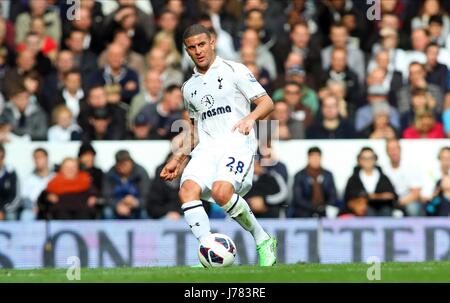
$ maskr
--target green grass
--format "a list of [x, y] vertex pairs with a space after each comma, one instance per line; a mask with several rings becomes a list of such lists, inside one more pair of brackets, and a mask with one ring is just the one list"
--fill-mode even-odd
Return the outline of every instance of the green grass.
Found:
[[[137, 268], [113, 268], [81, 269], [81, 282], [186, 282], [190, 283], [205, 282], [327, 282], [368, 282], [372, 283], [387, 282], [450, 282], [450, 262], [425, 262], [421, 263], [381, 263], [381, 281], [370, 281], [365, 277], [369, 264], [336, 264], [332, 265], [322, 264], [307, 264], [279, 265], [269, 268], [262, 268], [255, 266], [234, 266], [226, 268], [210, 269], [183, 267], [159, 267]], [[20, 270], [0, 269], [0, 282], [66, 282], [75, 283], [66, 279], [66, 269], [46, 269]]]

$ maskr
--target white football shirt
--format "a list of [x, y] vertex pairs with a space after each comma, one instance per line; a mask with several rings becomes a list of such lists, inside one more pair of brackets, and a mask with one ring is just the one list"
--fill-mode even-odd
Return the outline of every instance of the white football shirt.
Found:
[[[255, 78], [248, 68], [244, 64], [226, 60], [216, 56], [215, 60], [205, 74], [199, 73], [195, 67], [194, 72], [191, 78], [184, 83], [182, 87], [185, 109], [187, 109], [191, 118], [196, 119], [199, 139], [199, 144], [221, 145], [221, 143], [226, 143], [226, 139], [232, 135], [232, 129], [235, 124], [250, 113], [250, 106], [251, 102], [267, 93]], [[255, 140], [255, 135], [253, 129], [247, 137], [250, 140]]]

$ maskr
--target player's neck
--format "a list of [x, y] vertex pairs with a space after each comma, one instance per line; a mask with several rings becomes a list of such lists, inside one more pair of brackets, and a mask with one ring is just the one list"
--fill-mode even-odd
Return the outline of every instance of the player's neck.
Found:
[[217, 57], [215, 54], [214, 54], [211, 59], [209, 64], [206, 67], [202, 68], [198, 66], [197, 67], [197, 71], [202, 74], [206, 74], [206, 73], [212, 65]]

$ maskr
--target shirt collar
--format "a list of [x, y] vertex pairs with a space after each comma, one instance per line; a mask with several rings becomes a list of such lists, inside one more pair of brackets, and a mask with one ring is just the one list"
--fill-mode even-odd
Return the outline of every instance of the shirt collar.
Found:
[[223, 59], [217, 55], [216, 56], [213, 62], [209, 68], [206, 72], [205, 74], [198, 72], [196, 65], [193, 70], [194, 70], [194, 76], [198, 76], [205, 75], [209, 70], [217, 68], [219, 66]]
[[63, 92], [63, 97], [66, 99], [77, 100], [77, 101], [81, 100], [84, 96], [84, 93], [82, 89], [78, 89], [75, 95], [76, 96], [72, 96], [67, 90], [68, 89], [64, 89]]
[[104, 77], [106, 83], [109, 84], [114, 83], [118, 83], [125, 78], [127, 71], [125, 67], [123, 66], [122, 65], [120, 73], [117, 77], [112, 74], [112, 70], [110, 66], [108, 65], [106, 65], [104, 69], [103, 77]]

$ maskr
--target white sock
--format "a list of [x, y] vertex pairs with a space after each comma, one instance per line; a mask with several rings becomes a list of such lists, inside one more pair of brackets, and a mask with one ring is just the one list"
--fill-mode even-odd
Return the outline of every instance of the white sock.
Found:
[[247, 202], [241, 197], [237, 194], [233, 194], [232, 198], [227, 204], [222, 207], [226, 212], [246, 230], [250, 232], [254, 238], [257, 245], [270, 238], [269, 236], [265, 231], [256, 219]]
[[201, 201], [199, 200], [189, 202], [185, 203], [181, 206], [184, 212], [184, 216], [192, 231], [194, 235], [199, 241], [210, 234], [211, 234], [210, 229], [210, 224], [208, 216], [205, 210]]

